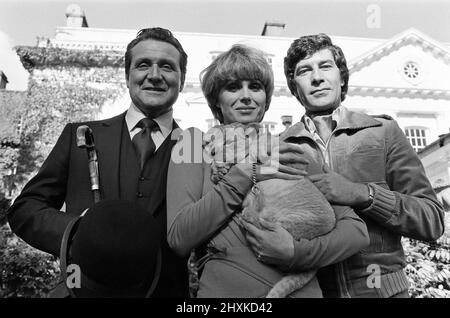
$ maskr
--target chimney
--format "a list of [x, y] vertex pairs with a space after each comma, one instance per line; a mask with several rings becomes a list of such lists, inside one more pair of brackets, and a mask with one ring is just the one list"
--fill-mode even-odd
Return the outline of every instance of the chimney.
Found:
[[283, 35], [284, 33], [285, 23], [283, 23], [275, 21], [266, 21], [261, 35], [264, 36], [271, 36], [278, 37]]
[[66, 26], [69, 27], [88, 27], [87, 21], [84, 12], [78, 4], [71, 4], [67, 7], [65, 15], [67, 16], [66, 22]]
[[0, 71], [0, 89], [4, 90], [5, 88], [6, 90], [6, 86], [8, 82], [8, 80], [6, 76], [3, 72], [4, 71]]

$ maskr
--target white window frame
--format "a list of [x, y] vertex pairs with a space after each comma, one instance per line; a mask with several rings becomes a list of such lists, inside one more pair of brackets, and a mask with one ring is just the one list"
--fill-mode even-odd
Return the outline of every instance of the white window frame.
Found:
[[408, 126], [404, 128], [404, 132], [406, 137], [415, 151], [417, 152], [424, 148], [428, 145], [427, 142], [427, 134], [428, 130], [427, 127], [419, 126]]

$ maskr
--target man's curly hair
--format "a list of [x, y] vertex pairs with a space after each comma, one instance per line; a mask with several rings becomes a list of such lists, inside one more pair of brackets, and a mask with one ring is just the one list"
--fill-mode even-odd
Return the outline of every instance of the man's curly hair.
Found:
[[341, 101], [344, 101], [348, 88], [349, 72], [345, 57], [340, 47], [333, 44], [329, 36], [321, 32], [320, 34], [314, 35], [303, 36], [293, 41], [287, 52], [287, 55], [284, 59], [284, 71], [287, 81], [288, 86], [292, 94], [296, 97], [296, 87], [294, 81], [294, 74], [295, 68], [298, 62], [313, 55], [317, 52], [325, 49], [329, 49], [340, 72], [341, 79], [344, 83], [341, 90]]

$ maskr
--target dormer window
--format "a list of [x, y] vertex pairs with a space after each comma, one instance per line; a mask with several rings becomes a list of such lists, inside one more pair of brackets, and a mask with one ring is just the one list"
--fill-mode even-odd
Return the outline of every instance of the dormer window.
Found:
[[405, 134], [407, 138], [411, 144], [414, 150], [417, 152], [427, 146], [426, 135], [426, 128], [422, 127], [406, 127], [405, 130]]

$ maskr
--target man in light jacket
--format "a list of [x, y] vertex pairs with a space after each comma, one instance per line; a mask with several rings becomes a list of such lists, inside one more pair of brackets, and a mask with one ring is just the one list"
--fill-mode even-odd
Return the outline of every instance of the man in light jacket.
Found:
[[[293, 140], [307, 140], [313, 142], [322, 154], [325, 162], [325, 173], [308, 176], [325, 196], [331, 204], [351, 206], [365, 222], [369, 231], [370, 245], [342, 262], [322, 268], [319, 273], [319, 280], [325, 297], [408, 297], [408, 282], [403, 269], [406, 264], [401, 241], [402, 236], [425, 241], [434, 241], [444, 233], [444, 217], [443, 210], [426, 176], [421, 162], [395, 120], [386, 115], [372, 116], [350, 111], [341, 104], [345, 97], [348, 87], [349, 73], [343, 51], [324, 33], [295, 39], [287, 52], [284, 63], [285, 73], [290, 90], [307, 111], [300, 121], [285, 133]], [[272, 248], [272, 254], [283, 253], [281, 247], [293, 245], [281, 242], [290, 236], [283, 235], [281, 228], [273, 231], [259, 231], [257, 244]], [[297, 248], [308, 244], [295, 244], [290, 271], [302, 270], [308, 266], [301, 261], [309, 253], [307, 249]]]

